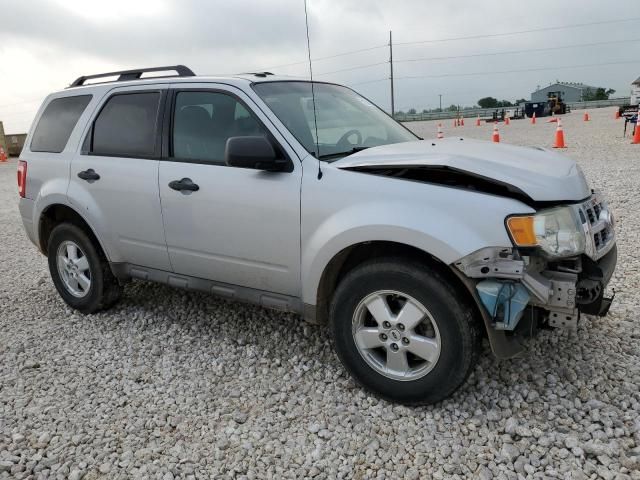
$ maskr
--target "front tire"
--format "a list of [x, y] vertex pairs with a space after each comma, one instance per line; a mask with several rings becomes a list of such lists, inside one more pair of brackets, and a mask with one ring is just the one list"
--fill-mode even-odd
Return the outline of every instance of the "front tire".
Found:
[[75, 225], [68, 223], [62, 223], [54, 228], [50, 236], [48, 244], [48, 265], [53, 282], [59, 294], [69, 306], [86, 314], [108, 308], [120, 298], [122, 292], [122, 288], [111, 271], [107, 261], [99, 248], [82, 229]]
[[480, 343], [480, 332], [474, 310], [438, 272], [423, 264], [409, 263], [406, 259], [390, 258], [367, 262], [355, 268], [344, 277], [337, 288], [331, 305], [330, 318], [336, 351], [344, 366], [356, 380], [366, 388], [388, 400], [406, 404], [431, 404], [448, 397], [463, 384], [476, 362]]

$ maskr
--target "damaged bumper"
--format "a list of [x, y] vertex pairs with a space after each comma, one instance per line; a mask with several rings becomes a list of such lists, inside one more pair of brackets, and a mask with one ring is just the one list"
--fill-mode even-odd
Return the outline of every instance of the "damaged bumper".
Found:
[[576, 328], [580, 313], [603, 316], [607, 314], [613, 298], [605, 297], [605, 290], [614, 272], [617, 260], [617, 248], [614, 242], [606, 254], [596, 261], [585, 255], [554, 262], [549, 262], [537, 256], [521, 256], [511, 249], [499, 249], [487, 248], [473, 254], [456, 263], [455, 267], [474, 283], [474, 288], [486, 313], [491, 320], [491, 327], [496, 330], [515, 331], [527, 307], [536, 307], [545, 312], [543, 321], [551, 327]]

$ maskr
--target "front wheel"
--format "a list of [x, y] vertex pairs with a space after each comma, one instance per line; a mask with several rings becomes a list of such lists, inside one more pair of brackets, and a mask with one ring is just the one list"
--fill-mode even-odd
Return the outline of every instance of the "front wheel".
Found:
[[335, 293], [331, 308], [331, 322], [336, 350], [343, 364], [356, 380], [367, 388], [389, 400], [409, 404], [427, 404], [437, 402], [451, 395], [466, 379], [474, 365], [479, 349], [480, 333], [473, 309], [443, 277], [426, 266], [412, 264], [403, 259], [385, 259], [365, 263], [348, 273], [340, 283]]

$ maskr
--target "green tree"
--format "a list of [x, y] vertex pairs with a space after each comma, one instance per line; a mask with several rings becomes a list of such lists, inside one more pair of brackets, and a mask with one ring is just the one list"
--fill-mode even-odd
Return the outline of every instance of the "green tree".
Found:
[[456, 111], [458, 110], [458, 106], [453, 104], [451, 105], [446, 109], [449, 111]]
[[486, 97], [479, 99], [477, 103], [482, 108], [495, 108], [499, 106], [498, 104], [498, 100], [496, 98], [490, 97]]
[[408, 114], [413, 115], [415, 115], [417, 112], [415, 108], [412, 108], [408, 110]]
[[605, 100], [609, 99], [609, 96], [615, 93], [615, 89], [606, 89], [601, 87], [594, 90], [590, 88], [588, 88], [583, 91], [582, 100], [585, 101], [601, 100]]

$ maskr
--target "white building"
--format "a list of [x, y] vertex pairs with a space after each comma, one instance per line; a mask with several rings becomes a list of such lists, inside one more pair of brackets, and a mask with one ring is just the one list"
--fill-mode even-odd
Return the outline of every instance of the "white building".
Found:
[[632, 81], [631, 88], [631, 98], [630, 102], [632, 105], [639, 104], [640, 102], [640, 77], [633, 82]]
[[583, 101], [583, 97], [588, 91], [595, 92], [598, 88], [580, 83], [558, 82], [543, 88], [540, 88], [531, 94], [531, 102], [546, 102], [548, 98], [548, 93], [560, 93], [561, 96], [564, 102], [570, 103]]

